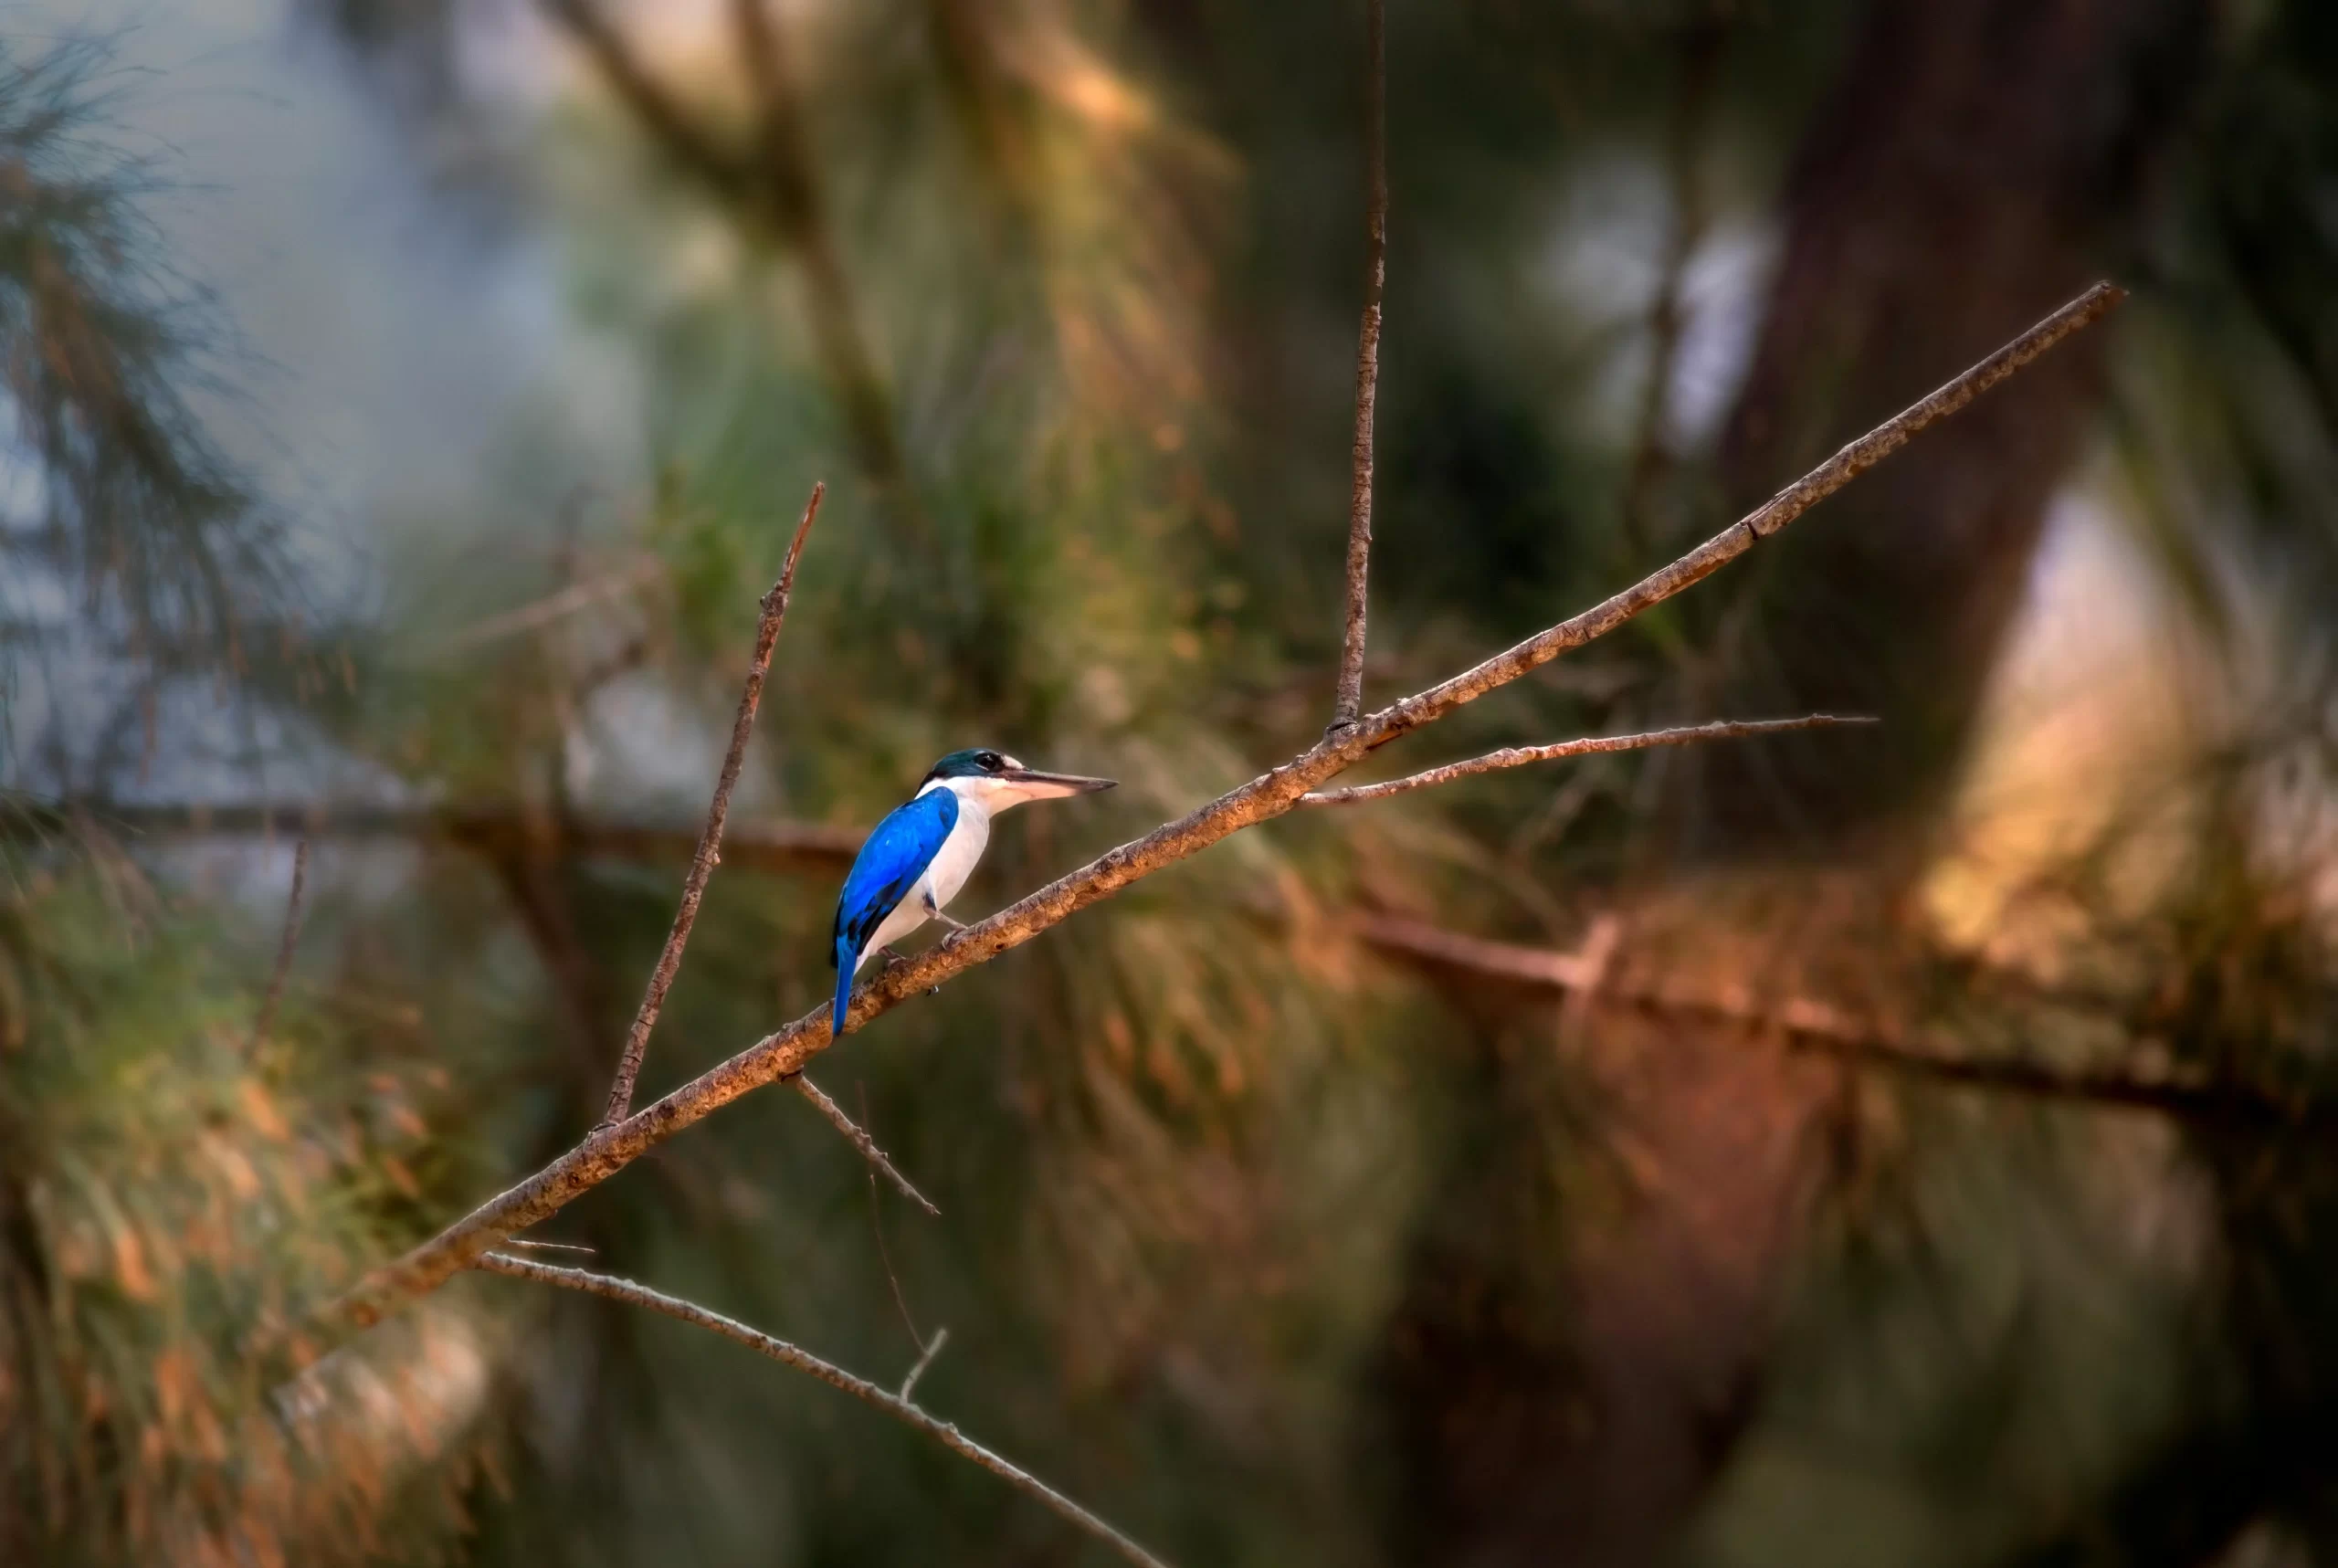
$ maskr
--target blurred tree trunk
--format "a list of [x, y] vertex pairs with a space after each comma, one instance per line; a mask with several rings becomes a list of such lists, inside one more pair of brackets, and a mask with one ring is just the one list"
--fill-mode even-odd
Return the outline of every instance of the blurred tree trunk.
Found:
[[[1501, 1214], [1488, 1187], [1533, 1163], [1535, 1151], [1472, 1149], [1432, 1203], [1407, 1294], [1391, 1321], [1381, 1381], [1407, 1462], [1395, 1500], [1410, 1561], [1485, 1566], [1564, 1562], [1584, 1568], [1655, 1561], [1691, 1517], [1757, 1407], [1773, 1308], [1818, 1178], [1836, 1075], [1796, 1069], [1737, 1028], [1594, 1010], [1585, 1061], [1610, 1150], [1638, 1190], [1626, 1220], [1594, 1237], [1580, 1213], [1476, 1245], [1448, 1246], [1453, 1232]], [[1858, 29], [1836, 92], [1813, 121], [1785, 197], [1785, 250], [1752, 364], [1724, 437], [1720, 469], [1732, 500], [1750, 506], [1848, 438], [1947, 378], [2116, 265], [2137, 234], [2150, 170], [2179, 128], [2185, 91], [2206, 53], [2209, 0], [1877, 0]], [[1765, 907], [1813, 914], [1790, 924], [1805, 961], [1885, 952], [1898, 890], [1890, 861], [1847, 894], [1829, 871], [1781, 854], [1856, 828], [1916, 827], [1950, 785], [1997, 647], [2014, 614], [2050, 495], [2079, 455], [2102, 341], [2091, 336], [1922, 440], [1754, 560], [1758, 575], [1732, 600], [1711, 599], [1684, 706], [1736, 713], [1829, 709], [1880, 714], [1883, 739], [1679, 753], [1665, 793], [1660, 835], [1672, 857], [1755, 865]], [[1726, 953], [1750, 903], [1674, 890], [1668, 948], [1722, 980], [1775, 985], [1778, 971], [1732, 971]], [[1535, 1294], [1482, 1259], [1566, 1258], [1562, 1287]], [[1487, 1091], [1499, 1102], [1521, 1091], [1498, 1070]]]
[[[1785, 243], [1760, 336], [1721, 445], [1720, 475], [1731, 514], [1749, 509], [1848, 439], [1931, 389], [2099, 277], [2117, 272], [2137, 243], [2152, 172], [2180, 129], [2209, 42], [2210, 0], [1880, 0], [1869, 11], [1832, 100], [1811, 126], [1785, 197]], [[1732, 584], [1688, 701], [1718, 711], [1827, 709], [1880, 714], [1885, 739], [1678, 753], [1669, 804], [1676, 851], [1735, 853], [1799, 847], [1876, 822], [1921, 818], [1952, 784], [1997, 647], [2017, 608], [2051, 495], [2070, 468], [2090, 420], [2106, 335], [2090, 333], [1917, 443], [1756, 557], [1754, 571]]]

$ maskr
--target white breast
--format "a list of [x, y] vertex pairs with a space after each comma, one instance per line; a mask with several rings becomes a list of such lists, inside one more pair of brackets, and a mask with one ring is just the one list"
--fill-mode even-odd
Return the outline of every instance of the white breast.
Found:
[[990, 830], [990, 810], [979, 795], [960, 786], [975, 781], [943, 780], [937, 787], [952, 787], [960, 803], [956, 822], [926, 871], [922, 886], [931, 892], [935, 907], [944, 907], [963, 888], [986, 847]]
[[858, 963], [863, 966], [885, 945], [918, 929], [929, 920], [928, 894], [934, 908], [945, 907], [963, 888], [987, 846], [991, 813], [981, 795], [962, 786], [988, 781], [953, 780], [935, 781], [926, 790], [949, 787], [957, 795], [959, 807], [956, 821], [922, 878], [871, 935], [863, 947]]

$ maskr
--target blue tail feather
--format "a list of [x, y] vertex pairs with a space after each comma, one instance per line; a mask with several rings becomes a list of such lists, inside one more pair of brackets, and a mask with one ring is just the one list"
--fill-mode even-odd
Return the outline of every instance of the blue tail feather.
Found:
[[844, 1034], [850, 996], [853, 989], [855, 966], [858, 955], [849, 936], [839, 935], [836, 940], [834, 958], [838, 975], [832, 1011], [832, 1038], [840, 1040]]

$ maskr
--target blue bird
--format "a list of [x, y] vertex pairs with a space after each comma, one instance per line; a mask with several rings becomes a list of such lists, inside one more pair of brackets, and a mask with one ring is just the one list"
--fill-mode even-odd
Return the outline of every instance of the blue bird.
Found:
[[992, 817], [1026, 801], [1065, 797], [1114, 787], [1113, 780], [1038, 772], [993, 749], [967, 749], [943, 756], [925, 776], [913, 798], [887, 816], [866, 840], [844, 884], [834, 921], [832, 963], [838, 972], [832, 1013], [832, 1036], [842, 1037], [855, 973], [871, 954], [932, 919], [960, 926], [942, 910], [963, 887], [987, 845]]

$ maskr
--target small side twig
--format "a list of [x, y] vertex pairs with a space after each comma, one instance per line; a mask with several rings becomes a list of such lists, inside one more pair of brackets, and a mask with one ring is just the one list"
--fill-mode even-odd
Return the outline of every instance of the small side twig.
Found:
[[942, 1421], [910, 1401], [791, 1344], [696, 1304], [627, 1279], [489, 1252], [470, 1261], [473, 1268], [579, 1291], [646, 1308], [711, 1331], [868, 1403], [927, 1435], [1044, 1504], [1054, 1512], [1108, 1544], [1141, 1568], [1166, 1568], [1166, 1564], [1111, 1525], [1016, 1466], [964, 1436], [954, 1424]]
[[776, 582], [764, 597], [753, 654], [727, 751], [672, 926], [627, 1037], [600, 1125], [614, 1125], [629, 1112], [648, 1039], [676, 974], [707, 883], [717, 863], [730, 798], [739, 777], [777, 635], [785, 616], [799, 557], [825, 492], [825, 484], [815, 482]]
[[1874, 717], [1815, 714], [1793, 719], [1713, 722], [1618, 736], [1589, 737], [1540, 746], [1508, 748], [1383, 783], [1310, 793], [1299, 798], [1298, 806], [1311, 807], [1352, 805], [1381, 799], [1481, 773], [1544, 761], [1814, 729], [1876, 723]]
[[905, 1402], [909, 1401], [917, 1383], [932, 1362], [948, 1342], [949, 1331], [946, 1327], [940, 1327], [930, 1342], [926, 1343], [919, 1359], [907, 1374], [896, 1396]]
[[1335, 731], [1355, 725], [1361, 710], [1365, 647], [1374, 458], [1374, 416], [1385, 268], [1386, 224], [1385, 0], [1366, 0], [1366, 51], [1365, 140], [1367, 188], [1365, 283], [1357, 361], [1350, 525], [1345, 564], [1346, 604], [1343, 640], [1331, 729]]
[[595, 1247], [584, 1245], [515, 1237], [506, 1238], [505, 1245], [529, 1249], [568, 1253], [588, 1257], [595, 1255]]
[[251, 1049], [257, 1051], [268, 1039], [287, 984], [300, 926], [311, 843], [305, 837], [297, 843], [288, 899], [278, 950], [269, 982], [257, 1015], [251, 1040]]
[[854, 1121], [848, 1113], [805, 1076], [799, 1073], [793, 1080], [799, 1093], [815, 1106], [845, 1136], [873, 1168], [886, 1175], [897, 1190], [932, 1217], [940, 1217], [940, 1210], [900, 1173], [870, 1135]]

